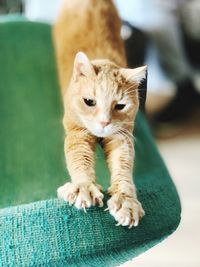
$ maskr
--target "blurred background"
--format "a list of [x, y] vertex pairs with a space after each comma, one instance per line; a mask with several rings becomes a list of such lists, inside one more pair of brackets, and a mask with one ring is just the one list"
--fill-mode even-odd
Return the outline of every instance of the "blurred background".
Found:
[[[200, 232], [199, 228], [200, 222], [200, 0], [115, 0], [122, 22], [121, 34], [125, 42], [128, 63], [130, 67], [135, 67], [148, 64], [148, 87], [146, 103], [146, 113], [158, 146], [179, 192], [182, 205], [182, 221], [177, 231], [169, 238], [144, 254], [125, 264], [122, 266], [151, 267], [180, 267], [200, 267]], [[62, 0], [0, 0], [0, 16], [10, 15], [19, 13], [31, 20], [40, 21], [52, 24], [58, 14]]]

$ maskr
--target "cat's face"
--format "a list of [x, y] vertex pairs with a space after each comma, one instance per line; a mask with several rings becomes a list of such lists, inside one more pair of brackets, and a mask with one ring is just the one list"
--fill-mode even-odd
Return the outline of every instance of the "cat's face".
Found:
[[145, 77], [146, 71], [146, 67], [134, 69], [126, 69], [120, 68], [108, 61], [104, 60], [102, 61], [98, 60], [91, 63], [84, 53], [79, 52], [76, 57], [74, 65], [73, 85], [72, 104], [74, 111], [79, 118], [82, 124], [94, 135], [98, 137], [106, 137], [112, 135], [125, 129], [131, 129], [139, 105], [138, 96], [138, 90], [139, 81]]

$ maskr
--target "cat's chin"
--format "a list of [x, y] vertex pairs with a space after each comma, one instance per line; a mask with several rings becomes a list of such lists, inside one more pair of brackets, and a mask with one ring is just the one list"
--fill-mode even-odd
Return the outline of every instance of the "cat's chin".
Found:
[[108, 134], [104, 133], [105, 134], [95, 134], [96, 137], [103, 138], [108, 137], [112, 134]]
[[92, 131], [91, 132], [92, 134], [97, 137], [102, 138], [108, 137], [112, 134], [110, 133], [103, 133], [105, 132], [100, 133]]

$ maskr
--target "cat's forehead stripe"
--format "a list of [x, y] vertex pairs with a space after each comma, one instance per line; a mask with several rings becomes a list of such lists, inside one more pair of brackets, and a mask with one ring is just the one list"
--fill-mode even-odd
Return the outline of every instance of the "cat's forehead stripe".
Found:
[[110, 80], [114, 81], [112, 82], [117, 82], [119, 86], [125, 85], [125, 86], [130, 84], [125, 78], [119, 71], [119, 68], [115, 65], [111, 63], [110, 64], [106, 63], [108, 64], [96, 65], [94, 65], [95, 73], [96, 71], [97, 76], [102, 79], [104, 76]]

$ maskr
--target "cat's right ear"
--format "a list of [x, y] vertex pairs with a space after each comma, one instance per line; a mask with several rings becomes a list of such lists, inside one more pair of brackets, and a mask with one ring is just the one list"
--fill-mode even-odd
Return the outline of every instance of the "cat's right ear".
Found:
[[86, 55], [86, 54], [82, 52], [78, 52], [75, 57], [74, 64], [74, 72], [73, 74], [75, 79], [76, 79], [81, 76], [85, 76], [86, 77], [91, 78], [95, 75], [95, 71], [90, 61]]

